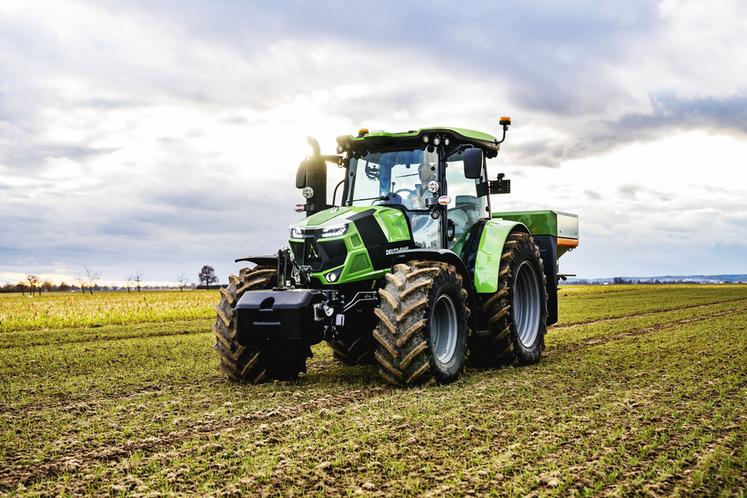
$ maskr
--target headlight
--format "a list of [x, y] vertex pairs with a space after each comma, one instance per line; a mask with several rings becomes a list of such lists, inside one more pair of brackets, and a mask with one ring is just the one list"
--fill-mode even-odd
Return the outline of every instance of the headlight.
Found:
[[320, 228], [310, 227], [289, 226], [290, 234], [290, 238], [295, 239], [302, 239], [311, 236], [317, 236], [321, 238], [328, 238], [342, 236], [348, 231], [348, 224], [340, 224]]
[[342, 224], [340, 225], [335, 225], [323, 227], [321, 235], [322, 238], [342, 236], [347, 232], [348, 226], [347, 224]]

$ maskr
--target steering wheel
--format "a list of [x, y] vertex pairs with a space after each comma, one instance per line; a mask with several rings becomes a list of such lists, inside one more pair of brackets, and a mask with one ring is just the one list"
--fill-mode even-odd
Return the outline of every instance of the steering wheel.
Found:
[[401, 188], [392, 193], [397, 194], [398, 194], [401, 192], [406, 192], [409, 194], [414, 194], [416, 191], [416, 189]]
[[[403, 204], [403, 198], [397, 192], [389, 193], [378, 198], [374, 199], [371, 205], [379, 205], [384, 202], [390, 201], [394, 201], [394, 203], [399, 204]], [[404, 189], [399, 189], [402, 190]]]

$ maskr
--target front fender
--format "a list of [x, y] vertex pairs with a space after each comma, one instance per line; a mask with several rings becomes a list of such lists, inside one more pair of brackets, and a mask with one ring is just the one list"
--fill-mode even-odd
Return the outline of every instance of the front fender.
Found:
[[491, 219], [486, 222], [480, 238], [475, 261], [474, 280], [475, 289], [477, 293], [495, 293], [498, 289], [498, 277], [500, 269], [500, 262], [506, 240], [509, 234], [514, 231], [530, 233], [526, 226], [519, 222], [500, 219]]
[[[393, 260], [393, 265], [397, 263], [403, 263], [409, 260], [416, 259], [439, 261], [452, 265], [462, 277], [463, 281], [463, 285], [468, 294], [468, 305], [470, 309], [477, 310], [477, 297], [474, 291], [474, 287], [471, 283], [472, 280], [466, 267], [462, 259], [455, 253], [448, 249], [426, 249], [418, 248], [399, 252], [396, 255]], [[477, 313], [472, 313], [469, 318], [469, 325], [472, 330], [476, 330], [477, 324], [476, 320], [478, 315]]]
[[393, 264], [398, 263], [403, 263], [409, 260], [420, 259], [438, 261], [453, 265], [463, 278], [466, 287], [469, 288], [469, 284], [471, 280], [469, 274], [465, 265], [461, 258], [455, 253], [448, 249], [427, 249], [417, 248], [398, 252], [393, 260]]
[[257, 265], [265, 265], [276, 266], [278, 261], [278, 255], [263, 255], [261, 256], [252, 256], [235, 259], [235, 262], [239, 262], [246, 261], [254, 263]]

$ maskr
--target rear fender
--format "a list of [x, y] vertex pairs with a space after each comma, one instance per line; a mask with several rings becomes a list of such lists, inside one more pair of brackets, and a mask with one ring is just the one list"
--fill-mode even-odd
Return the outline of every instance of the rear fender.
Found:
[[526, 226], [519, 222], [500, 219], [491, 219], [486, 222], [482, 232], [475, 259], [474, 286], [476, 292], [482, 294], [492, 294], [498, 290], [498, 277], [500, 269], [500, 261], [505, 243], [509, 234], [516, 231], [530, 233]]

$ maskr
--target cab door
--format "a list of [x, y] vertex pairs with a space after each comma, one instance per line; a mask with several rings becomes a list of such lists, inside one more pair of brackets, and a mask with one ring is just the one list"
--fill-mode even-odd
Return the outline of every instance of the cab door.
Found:
[[[463, 153], [459, 151], [446, 158], [446, 190], [449, 200], [447, 207], [447, 247], [457, 254], [462, 256], [465, 241], [471, 229], [480, 219], [489, 217], [487, 195], [477, 196], [477, 185], [485, 180], [485, 178], [475, 179], [465, 178], [464, 169]], [[483, 166], [483, 177], [485, 170]]]

